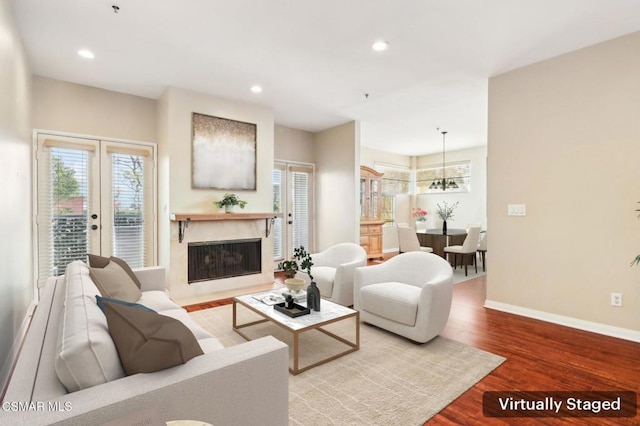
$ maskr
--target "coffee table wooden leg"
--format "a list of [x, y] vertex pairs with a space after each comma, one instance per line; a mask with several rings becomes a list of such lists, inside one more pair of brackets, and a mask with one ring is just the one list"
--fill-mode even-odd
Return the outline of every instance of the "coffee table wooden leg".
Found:
[[293, 336], [293, 364], [294, 362], [292, 374], [297, 375], [299, 371], [299, 333], [294, 331]]
[[234, 330], [237, 329], [237, 304], [235, 299], [233, 300], [232, 309], [232, 327]]

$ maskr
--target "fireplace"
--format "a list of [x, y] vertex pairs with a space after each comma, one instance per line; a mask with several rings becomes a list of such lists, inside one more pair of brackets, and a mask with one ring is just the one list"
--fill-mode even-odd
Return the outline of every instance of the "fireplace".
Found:
[[260, 274], [262, 261], [261, 238], [243, 239], [220, 241], [194, 242], [188, 243], [188, 284], [193, 283], [246, 275]]

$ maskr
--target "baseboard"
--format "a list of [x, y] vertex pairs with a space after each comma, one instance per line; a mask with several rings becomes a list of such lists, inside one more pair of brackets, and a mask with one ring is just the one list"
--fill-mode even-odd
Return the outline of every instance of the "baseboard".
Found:
[[640, 343], [640, 333], [639, 331], [597, 323], [545, 312], [494, 301], [486, 300], [483, 307], [509, 313], [540, 320], [556, 324], [599, 334]]
[[0, 401], [3, 400], [10, 377], [18, 355], [23, 342], [32, 319], [36, 306], [35, 302], [32, 301], [30, 305], [19, 329], [14, 339], [12, 346], [1, 370], [0, 371]]

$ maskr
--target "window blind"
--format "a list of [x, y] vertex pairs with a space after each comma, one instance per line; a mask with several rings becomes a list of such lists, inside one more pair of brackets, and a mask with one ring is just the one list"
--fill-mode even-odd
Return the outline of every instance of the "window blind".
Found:
[[301, 246], [301, 245], [310, 250], [310, 240], [309, 236], [310, 218], [310, 173], [303, 169], [292, 169], [293, 213], [293, 239], [292, 243], [294, 248]]
[[88, 232], [88, 213], [91, 209], [89, 193], [89, 158], [95, 154], [92, 147], [83, 147], [79, 144], [74, 147], [57, 146], [46, 142], [38, 154], [37, 164], [38, 196], [37, 215], [36, 219], [38, 232], [38, 287], [42, 287], [48, 277], [64, 274], [66, 265], [75, 260], [86, 260], [86, 255], [92, 249]]
[[[284, 168], [280, 167], [277, 164], [272, 173], [273, 194], [274, 213], [280, 213], [285, 206], [282, 205], [283, 201], [283, 182]], [[278, 261], [284, 259], [284, 240], [285, 236], [283, 234], [283, 218], [278, 217], [274, 220], [272, 233], [273, 237], [273, 253], [274, 261]]]
[[443, 174], [447, 181], [454, 181], [458, 187], [457, 189], [451, 189], [447, 188], [446, 192], [470, 192], [471, 188], [470, 182], [471, 178], [471, 165], [470, 161], [462, 161], [454, 163], [447, 163], [444, 168], [440, 166], [427, 167], [416, 171], [416, 193], [439, 193], [443, 192], [441, 188], [437, 189], [430, 188], [431, 184], [442, 180]]
[[111, 239], [113, 255], [123, 259], [132, 267], [140, 267], [145, 266], [145, 260], [149, 250], [145, 224], [149, 208], [145, 191], [150, 187], [147, 183], [149, 166], [148, 161], [149, 157], [140, 152], [120, 153], [111, 150], [110, 155], [112, 168], [111, 191], [112, 218], [113, 222]]
[[378, 172], [384, 173], [381, 179], [381, 219], [390, 222], [395, 222], [396, 208], [395, 203], [396, 195], [401, 194], [409, 194], [411, 183], [411, 172], [410, 170], [385, 166], [376, 165], [375, 168]]

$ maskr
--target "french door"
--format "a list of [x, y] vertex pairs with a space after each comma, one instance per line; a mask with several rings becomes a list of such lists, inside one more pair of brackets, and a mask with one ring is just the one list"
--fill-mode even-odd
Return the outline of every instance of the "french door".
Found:
[[291, 258], [293, 254], [293, 248], [303, 245], [310, 253], [315, 250], [313, 237], [314, 171], [314, 166], [309, 164], [275, 162], [273, 173], [273, 189], [274, 211], [283, 213], [283, 217], [276, 219], [273, 227], [274, 245], [274, 261], [278, 262], [282, 260]]
[[150, 144], [110, 141], [42, 133], [38, 133], [36, 152], [36, 212], [35, 223], [37, 231], [37, 286], [42, 287], [48, 277], [64, 274], [65, 265], [74, 260], [86, 260], [89, 253], [123, 258], [132, 267], [154, 265], [156, 256], [155, 211], [156, 187], [154, 146]]

